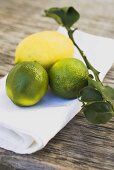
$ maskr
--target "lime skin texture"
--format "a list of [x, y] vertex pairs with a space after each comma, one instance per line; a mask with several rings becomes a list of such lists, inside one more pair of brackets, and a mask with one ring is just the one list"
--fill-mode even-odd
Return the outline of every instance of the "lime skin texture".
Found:
[[89, 74], [87, 69], [83, 62], [77, 59], [73, 58], [68, 58], [57, 62], [50, 68], [49, 73], [49, 83], [51, 88], [55, 94], [63, 98], [71, 99], [76, 98], [78, 97], [80, 90], [86, 86], [87, 86], [88, 82], [88, 76]]
[[45, 69], [37, 62], [21, 62], [23, 63], [16, 64], [9, 73], [6, 80], [6, 91], [8, 96], [16, 105], [23, 106], [31, 106], [37, 103], [42, 99], [46, 92], [48, 87], [48, 75]]

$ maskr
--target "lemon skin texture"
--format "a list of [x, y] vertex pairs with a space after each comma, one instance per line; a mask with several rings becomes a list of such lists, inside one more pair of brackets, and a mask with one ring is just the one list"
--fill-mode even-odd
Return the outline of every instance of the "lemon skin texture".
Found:
[[16, 105], [23, 106], [31, 106], [37, 103], [42, 99], [46, 92], [48, 87], [48, 76], [46, 71], [39, 63], [35, 62], [22, 62], [24, 63], [20, 63], [14, 66], [12, 70], [9, 73], [6, 80], [6, 91], [8, 96]]
[[70, 99], [77, 98], [79, 94], [79, 91], [83, 88], [88, 84], [88, 75], [89, 75], [88, 71], [86, 67], [83, 63], [83, 62], [77, 59], [73, 58], [69, 59], [64, 59], [55, 63], [50, 69], [49, 72], [49, 83], [52, 90], [55, 94], [63, 98]]
[[15, 54], [15, 63], [17, 63], [25, 61], [36, 61], [40, 63], [43, 67], [47, 69], [53, 64], [57, 61], [62, 59], [65, 58], [69, 58], [73, 57], [74, 53], [74, 47], [72, 41], [67, 37], [60, 33], [56, 31], [42, 31], [44, 32], [39, 32], [31, 35], [26, 38], [20, 42], [21, 43], [17, 46]]

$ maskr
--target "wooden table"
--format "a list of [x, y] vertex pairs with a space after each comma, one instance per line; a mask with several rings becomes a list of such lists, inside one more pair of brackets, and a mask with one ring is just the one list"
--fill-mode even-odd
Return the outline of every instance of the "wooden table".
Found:
[[[100, 169], [105, 170], [114, 170], [114, 119], [105, 125], [92, 125], [88, 123], [82, 115], [77, 115], [61, 132], [57, 134], [55, 138], [50, 141], [46, 147], [42, 150], [31, 155], [23, 155], [15, 154], [9, 151], [3, 150], [5, 149], [0, 149], [0, 170], [55, 170], [59, 169], [66, 170], [96, 170]], [[114, 38], [114, 0], [73, 0], [72, 1], [68, 0], [16, 0], [0, 0], [0, 75], [1, 77], [5, 75], [12, 68], [13, 64], [15, 47], [19, 42], [24, 37], [34, 32], [45, 30], [55, 29], [58, 27], [54, 21], [50, 19], [41, 16], [43, 13], [43, 9], [54, 6], [63, 6], [72, 5], [76, 7], [79, 11], [81, 15], [81, 18], [78, 24], [79, 29], [91, 33], [108, 37]], [[106, 77], [104, 82], [114, 86], [114, 65]]]

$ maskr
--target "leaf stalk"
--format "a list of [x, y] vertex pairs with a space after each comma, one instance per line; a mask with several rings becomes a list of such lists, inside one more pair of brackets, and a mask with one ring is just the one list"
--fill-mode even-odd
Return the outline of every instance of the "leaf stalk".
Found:
[[[92, 71], [95, 77], [95, 80], [99, 82], [101, 82], [100, 79], [99, 78], [99, 74], [100, 72], [95, 69], [88, 60], [85, 54], [84, 53], [77, 44], [74, 40], [73, 35], [74, 30], [73, 30], [66, 28], [70, 39], [71, 39], [73, 43], [78, 50], [82, 57], [88, 69]], [[102, 84], [103, 83], [101, 83], [101, 84]]]

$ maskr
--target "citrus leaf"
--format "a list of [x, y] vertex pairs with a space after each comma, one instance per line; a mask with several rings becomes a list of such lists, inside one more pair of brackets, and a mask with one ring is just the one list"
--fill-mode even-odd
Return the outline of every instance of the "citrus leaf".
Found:
[[101, 89], [102, 93], [106, 99], [106, 100], [112, 102], [110, 103], [114, 104], [114, 89], [112, 87], [108, 86], [105, 86]]
[[114, 114], [114, 110], [112, 109], [112, 105], [110, 103], [106, 102], [94, 102], [96, 103], [92, 103], [88, 105], [84, 106], [83, 112], [85, 115], [86, 119], [90, 122], [94, 124], [104, 124], [108, 122], [112, 117], [112, 114]]
[[99, 91], [92, 87], [86, 86], [88, 87], [83, 88], [80, 93], [81, 99], [81, 101], [86, 102], [102, 101], [103, 101], [103, 99], [102, 95]]
[[47, 10], [45, 10], [45, 16], [53, 18], [57, 23], [67, 28], [70, 28], [80, 17], [79, 13], [72, 7], [68, 7], [60, 8], [54, 7], [56, 8], [51, 8]]
[[88, 85], [92, 87], [97, 89], [99, 91], [101, 91], [102, 87], [103, 89], [103, 84], [102, 86], [101, 82], [96, 81], [89, 77], [88, 78]]
[[97, 89], [101, 94], [102, 92], [102, 97], [103, 95], [104, 99], [112, 103], [113, 107], [114, 105], [114, 89], [112, 87], [108, 86], [104, 86], [99, 82], [95, 82], [97, 81], [90, 79], [92, 78], [88, 78], [88, 85], [92, 87]]

